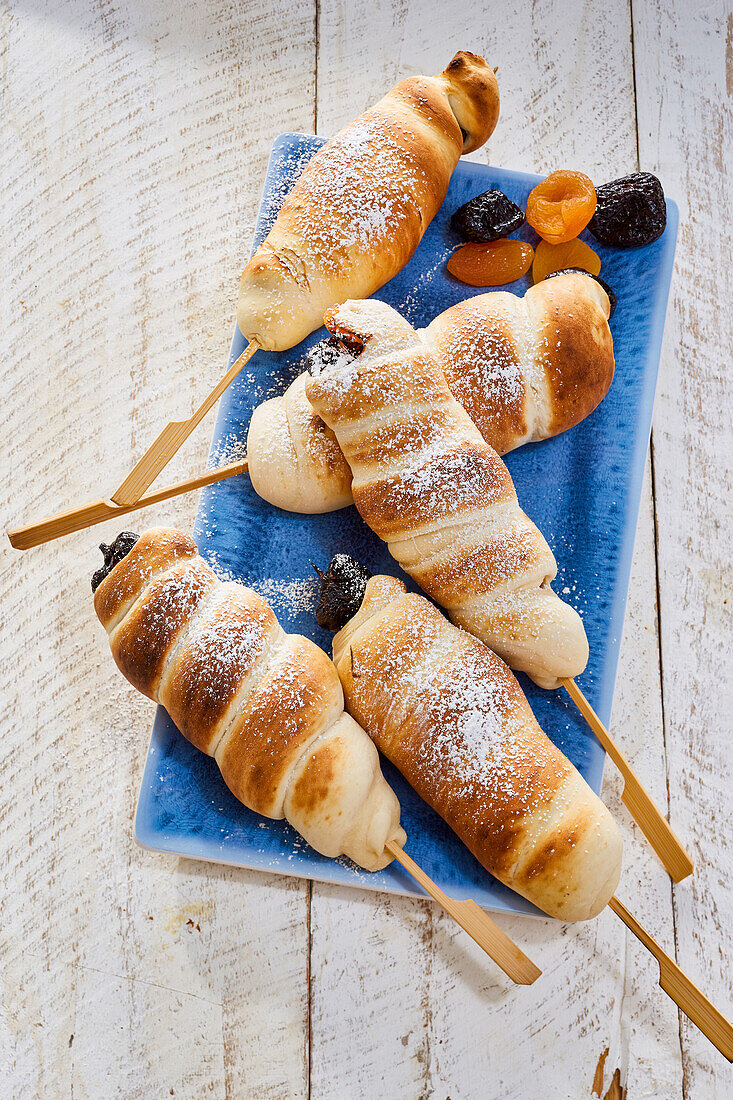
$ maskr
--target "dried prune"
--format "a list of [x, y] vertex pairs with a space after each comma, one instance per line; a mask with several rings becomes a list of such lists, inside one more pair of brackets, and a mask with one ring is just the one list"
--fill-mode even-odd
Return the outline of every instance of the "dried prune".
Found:
[[321, 580], [321, 589], [316, 612], [317, 623], [323, 628], [335, 632], [341, 629], [356, 613], [360, 608], [368, 580], [372, 574], [360, 563], [349, 555], [344, 553], [338, 553], [332, 559], [325, 573], [314, 566]]
[[91, 582], [92, 591], [95, 592], [104, 579], [111, 573], [113, 569], [132, 549], [140, 537], [135, 533], [127, 531], [120, 533], [110, 545], [101, 542], [99, 546], [104, 558], [104, 564], [93, 574]]
[[520, 227], [525, 221], [524, 211], [498, 189], [490, 189], [465, 203], [452, 215], [451, 226], [467, 240], [479, 243], [489, 243], [506, 236]]
[[596, 207], [596, 191], [590, 178], [582, 172], [563, 170], [553, 172], [530, 192], [527, 202], [527, 221], [545, 241], [551, 244], [565, 243], [576, 237], [589, 223]]
[[338, 336], [333, 335], [312, 346], [306, 353], [306, 367], [310, 374], [315, 377], [328, 367], [345, 362], [356, 357], [356, 354], [347, 347]]
[[597, 254], [586, 244], [577, 237], [570, 241], [560, 244], [552, 245], [544, 241], [540, 241], [535, 251], [532, 271], [534, 283], [540, 282], [552, 272], [574, 268], [585, 270], [594, 275], [599, 275], [601, 268], [601, 261]]
[[469, 285], [479, 287], [503, 285], [514, 281], [527, 273], [532, 263], [534, 252], [531, 246], [525, 242], [514, 239], [504, 239], [486, 244], [468, 243], [453, 253], [447, 264], [449, 272], [456, 278]]
[[547, 279], [561, 275], [572, 273], [579, 273], [594, 279], [603, 289], [606, 293], [609, 299], [610, 310], [608, 320], [612, 317], [616, 309], [617, 303], [617, 298], [614, 291], [606, 281], [597, 275], [578, 267], [572, 267], [561, 270], [551, 272], [544, 277]]
[[637, 172], [597, 187], [597, 207], [589, 226], [590, 231], [601, 242], [621, 247], [632, 247], [650, 244], [661, 236], [666, 226], [666, 207], [664, 193], [661, 183], [652, 173]]

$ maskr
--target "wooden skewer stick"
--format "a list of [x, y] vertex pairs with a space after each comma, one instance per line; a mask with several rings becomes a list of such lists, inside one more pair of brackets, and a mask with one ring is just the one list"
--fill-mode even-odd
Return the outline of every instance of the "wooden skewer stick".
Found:
[[111, 496], [112, 502], [124, 507], [135, 504], [164, 468], [198, 424], [218, 400], [232, 381], [248, 362], [261, 345], [252, 340], [190, 418], [183, 421], [169, 422], [122, 483]]
[[609, 901], [609, 906], [656, 959], [660, 968], [660, 986], [689, 1018], [729, 1061], [733, 1061], [733, 1026], [708, 999], [615, 896]]
[[674, 881], [679, 882], [693, 872], [694, 866], [690, 857], [665, 818], [639, 780], [636, 774], [574, 680], [563, 679], [562, 684], [603, 747], [623, 776], [624, 784], [622, 799], [642, 831]]
[[9, 531], [8, 536], [14, 549], [25, 550], [111, 519], [168, 499], [180, 494], [209, 485], [232, 476], [246, 472], [248, 466], [246, 457], [243, 461], [226, 465], [147, 494], [131, 505], [121, 506], [102, 499], [62, 512], [32, 524]]
[[525, 985], [532, 984], [542, 972], [473, 900], [460, 901], [450, 898], [395, 842], [388, 842], [387, 848], [404, 868], [423, 888], [428, 894], [442, 906], [516, 984]]

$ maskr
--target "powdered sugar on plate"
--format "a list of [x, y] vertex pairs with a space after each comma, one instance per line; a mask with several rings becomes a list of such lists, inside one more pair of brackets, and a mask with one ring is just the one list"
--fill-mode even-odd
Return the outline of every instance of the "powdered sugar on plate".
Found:
[[295, 579], [288, 581], [278, 581], [270, 579], [258, 579], [246, 583], [261, 595], [269, 602], [276, 614], [287, 612], [291, 614], [306, 613], [314, 613], [318, 600], [320, 585], [318, 578], [314, 576], [313, 578]]

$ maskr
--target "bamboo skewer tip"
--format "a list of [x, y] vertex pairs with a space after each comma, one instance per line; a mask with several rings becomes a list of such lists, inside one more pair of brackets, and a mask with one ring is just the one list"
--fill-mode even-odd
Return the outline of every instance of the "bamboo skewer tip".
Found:
[[562, 684], [604, 749], [620, 772], [624, 780], [623, 800], [638, 825], [674, 881], [678, 882], [692, 874], [694, 867], [693, 861], [661, 811], [657, 806], [622, 752], [576, 682], [571, 678], [562, 679]]
[[729, 1061], [733, 1061], [733, 1026], [671, 958], [617, 897], [613, 896], [609, 902], [609, 907], [657, 960], [660, 972], [659, 985], [682, 1011]]
[[492, 959], [516, 984], [525, 985], [531, 984], [543, 973], [521, 950], [501, 928], [472, 900], [458, 901], [448, 896], [396, 842], [388, 842], [387, 848], [403, 867], [435, 901], [439, 903]]

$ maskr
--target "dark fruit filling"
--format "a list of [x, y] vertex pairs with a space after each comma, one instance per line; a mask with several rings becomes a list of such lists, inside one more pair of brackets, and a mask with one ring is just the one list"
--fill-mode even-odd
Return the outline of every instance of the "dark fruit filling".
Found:
[[124, 559], [138, 541], [139, 537], [135, 532], [121, 532], [110, 546], [104, 543], [99, 546], [104, 558], [104, 565], [97, 570], [93, 575], [91, 582], [92, 591], [95, 592], [101, 583], [111, 572], [116, 565]]
[[610, 305], [609, 320], [613, 315], [616, 309], [617, 303], [617, 298], [613, 290], [606, 281], [599, 276], [593, 274], [582, 268], [572, 267], [561, 270], [552, 272], [545, 276], [545, 280], [557, 276], [569, 273], [579, 273], [595, 280], [601, 286], [608, 296]]
[[348, 554], [340, 553], [333, 557], [325, 573], [315, 568], [321, 579], [321, 590], [316, 612], [318, 625], [333, 632], [340, 631], [360, 608], [367, 583], [372, 574], [362, 565]]
[[306, 354], [306, 368], [313, 377], [317, 376], [324, 370], [339, 363], [347, 362], [356, 357], [356, 353], [348, 348], [339, 337], [332, 335], [311, 347]]
[[666, 226], [666, 207], [663, 189], [659, 180], [652, 174], [639, 172], [618, 179], [596, 188], [597, 204], [595, 213], [589, 224], [589, 229], [597, 239], [604, 243], [622, 247], [632, 247], [650, 244], [661, 236]]
[[525, 220], [524, 212], [502, 192], [497, 189], [491, 189], [462, 205], [451, 217], [451, 226], [467, 240], [480, 243], [487, 243], [500, 239], [521, 226]]

